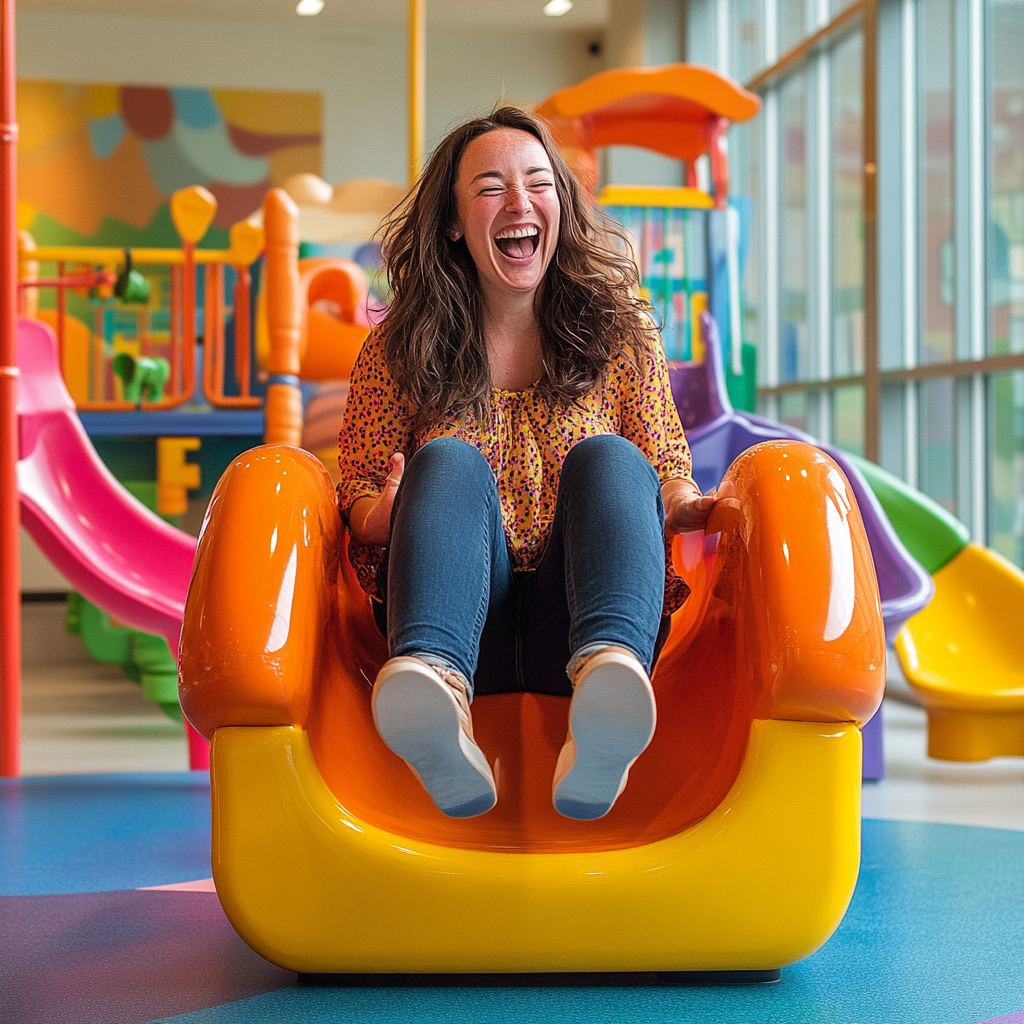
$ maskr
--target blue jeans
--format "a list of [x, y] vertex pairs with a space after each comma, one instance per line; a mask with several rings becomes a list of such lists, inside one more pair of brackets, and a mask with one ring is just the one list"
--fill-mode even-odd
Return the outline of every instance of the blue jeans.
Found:
[[664, 515], [659, 480], [652, 466], [632, 443], [616, 435], [598, 435], [575, 444], [563, 463], [551, 536], [537, 569], [514, 572], [506, 543], [498, 491], [490, 465], [479, 451], [460, 439], [446, 437], [429, 441], [409, 459], [392, 511], [390, 546], [377, 578], [381, 601], [374, 601], [375, 616], [393, 657], [423, 653], [434, 654], [462, 674], [476, 694], [528, 691], [561, 695], [572, 694], [565, 668], [572, 655], [594, 642], [605, 642], [630, 648], [649, 671], [667, 634], [667, 619], [662, 620], [665, 566]]

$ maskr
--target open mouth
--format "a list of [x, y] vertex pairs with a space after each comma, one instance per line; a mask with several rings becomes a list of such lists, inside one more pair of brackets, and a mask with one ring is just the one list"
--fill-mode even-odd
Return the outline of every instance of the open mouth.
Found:
[[502, 254], [511, 259], [526, 260], [532, 257], [536, 251], [539, 241], [539, 229], [533, 225], [525, 227], [506, 229], [495, 236], [495, 243]]

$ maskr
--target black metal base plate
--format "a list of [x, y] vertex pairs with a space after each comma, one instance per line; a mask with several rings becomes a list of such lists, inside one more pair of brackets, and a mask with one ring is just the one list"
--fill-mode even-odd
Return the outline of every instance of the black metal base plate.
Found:
[[762, 970], [666, 972], [620, 972], [451, 974], [390, 974], [300, 973], [297, 980], [300, 985], [314, 987], [547, 987], [561, 988], [565, 987], [720, 986], [767, 984], [779, 982], [780, 969]]

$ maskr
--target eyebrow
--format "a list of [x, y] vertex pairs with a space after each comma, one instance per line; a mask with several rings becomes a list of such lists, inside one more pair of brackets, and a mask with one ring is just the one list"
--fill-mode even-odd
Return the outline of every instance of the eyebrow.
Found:
[[[498, 170], [489, 170], [475, 175], [471, 180], [471, 184], [480, 179], [491, 177], [496, 178], [500, 180], [504, 180], [504, 176]], [[552, 173], [550, 167], [544, 166], [538, 166], [527, 169], [526, 175], [543, 172]]]

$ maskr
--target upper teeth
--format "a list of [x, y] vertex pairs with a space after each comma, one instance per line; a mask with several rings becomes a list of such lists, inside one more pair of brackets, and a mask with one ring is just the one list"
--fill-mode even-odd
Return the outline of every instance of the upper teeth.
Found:
[[534, 226], [528, 226], [526, 227], [505, 229], [496, 235], [496, 239], [513, 238], [519, 238], [538, 235], [538, 228]]

